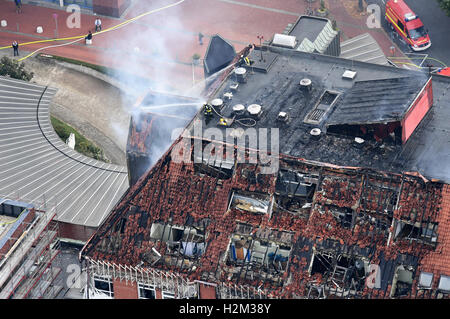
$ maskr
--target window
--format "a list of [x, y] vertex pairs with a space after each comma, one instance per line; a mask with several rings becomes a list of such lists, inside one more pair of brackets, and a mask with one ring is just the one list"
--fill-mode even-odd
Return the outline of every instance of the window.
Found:
[[175, 294], [173, 293], [163, 291], [162, 294], [162, 299], [173, 299], [175, 298]]
[[397, 23], [399, 28], [403, 31], [404, 31], [404, 27], [403, 23], [399, 20], [398, 19], [398, 23]]
[[440, 290], [443, 292], [450, 293], [450, 276], [441, 275], [438, 288]]
[[138, 298], [141, 299], [156, 299], [156, 291], [154, 286], [152, 285], [148, 285], [139, 283], [138, 286]]
[[415, 40], [420, 38], [423, 37], [424, 37], [428, 34], [423, 26], [420, 27], [415, 29], [413, 29], [409, 31], [411, 39]]
[[99, 275], [94, 275], [94, 286], [97, 292], [104, 294], [110, 297], [114, 297], [114, 293], [113, 284], [110, 278], [98, 276]]
[[422, 272], [421, 273], [419, 279], [419, 288], [422, 289], [430, 289], [432, 285], [433, 275], [432, 273]]

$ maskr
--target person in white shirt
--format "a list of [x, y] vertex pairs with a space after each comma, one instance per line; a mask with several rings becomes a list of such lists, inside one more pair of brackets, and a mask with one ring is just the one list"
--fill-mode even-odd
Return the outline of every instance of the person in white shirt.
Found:
[[98, 17], [95, 21], [95, 32], [100, 31], [101, 31], [102, 28], [101, 21]]

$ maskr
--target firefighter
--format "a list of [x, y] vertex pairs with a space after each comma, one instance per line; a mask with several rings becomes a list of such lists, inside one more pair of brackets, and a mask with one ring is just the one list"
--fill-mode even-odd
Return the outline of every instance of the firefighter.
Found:
[[213, 115], [212, 112], [212, 108], [209, 104], [205, 103], [203, 107], [204, 111], [205, 118], [206, 117], [211, 117]]
[[247, 57], [246, 58], [245, 56], [244, 61], [247, 66], [251, 66], [253, 63], [254, 62]]
[[244, 57], [242, 54], [239, 61], [239, 66], [244, 66], [242, 65], [250, 66], [252, 65], [254, 61], [250, 60], [248, 57]]

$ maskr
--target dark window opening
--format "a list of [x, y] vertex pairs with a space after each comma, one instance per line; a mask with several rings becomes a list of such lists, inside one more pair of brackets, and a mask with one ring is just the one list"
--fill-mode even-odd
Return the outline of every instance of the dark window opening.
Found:
[[402, 31], [404, 31], [404, 25], [399, 19], [397, 23], [399, 27]]
[[120, 233], [123, 234], [125, 229], [126, 223], [126, 218], [121, 218], [119, 222], [117, 223], [115, 231]]
[[353, 227], [353, 221], [355, 213], [352, 209], [344, 207], [330, 206], [330, 210], [332, 214], [343, 228], [350, 229]]
[[437, 223], [428, 223], [424, 228], [420, 223], [412, 224], [406, 223], [401, 221], [397, 221], [397, 225], [395, 230], [394, 239], [399, 240], [404, 240], [402, 239], [411, 240], [417, 240], [429, 244], [437, 244]]
[[[327, 134], [333, 134], [341, 136], [354, 137], [362, 138], [363, 140], [372, 141], [381, 141], [390, 143], [398, 145], [402, 144], [402, 130], [400, 122], [390, 122], [386, 124], [377, 124], [357, 125], [341, 124], [331, 125], [327, 127]], [[363, 146], [362, 144], [357, 146]]]
[[317, 273], [323, 274], [324, 275], [328, 273], [332, 270], [333, 261], [333, 257], [318, 253], [313, 255], [313, 262], [311, 270], [311, 275], [313, 275]]
[[361, 291], [364, 287], [366, 276], [365, 261], [354, 256], [336, 255], [330, 253], [314, 252], [312, 263], [310, 270], [310, 274], [313, 275], [318, 273], [322, 274], [326, 284], [325, 289], [330, 293], [337, 293], [339, 289], [341, 293], [345, 290]]
[[205, 175], [220, 179], [228, 179], [232, 177], [235, 164], [234, 156], [234, 152], [230, 159], [229, 156], [227, 157], [223, 150], [218, 147], [217, 154], [214, 148], [209, 155], [207, 152], [198, 156], [193, 151], [191, 159], [194, 164], [194, 174], [201, 176]]
[[308, 175], [293, 171], [284, 170], [280, 170], [278, 174], [276, 185], [276, 193], [282, 196], [287, 196], [303, 198], [307, 201], [312, 202], [312, 200], [316, 186], [312, 181], [313, 177]]
[[312, 176], [298, 172], [287, 170], [280, 170], [277, 179], [275, 193], [275, 208], [278, 210], [301, 215], [309, 216], [311, 206], [316, 188], [316, 179]]
[[152, 285], [147, 285], [139, 284], [139, 299], [156, 299], [156, 291], [154, 286]]
[[402, 265], [397, 268], [394, 276], [391, 295], [394, 297], [400, 297], [409, 295], [411, 291], [413, 279], [413, 269], [410, 267], [406, 267]]
[[112, 281], [108, 278], [105, 278], [94, 275], [94, 288], [100, 293], [102, 293], [112, 297], [114, 296], [114, 290]]

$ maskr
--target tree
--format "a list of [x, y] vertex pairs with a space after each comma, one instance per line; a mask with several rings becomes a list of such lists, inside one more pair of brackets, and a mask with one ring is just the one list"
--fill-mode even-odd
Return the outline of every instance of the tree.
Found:
[[12, 78], [17, 79], [28, 81], [29, 81], [33, 78], [34, 74], [33, 72], [26, 72], [24, 63], [20, 63], [15, 60], [9, 58], [5, 56], [0, 59], [0, 75], [3, 76], [8, 76]]
[[450, 0], [438, 0], [438, 2], [441, 8], [445, 11], [448, 16], [450, 16]]

